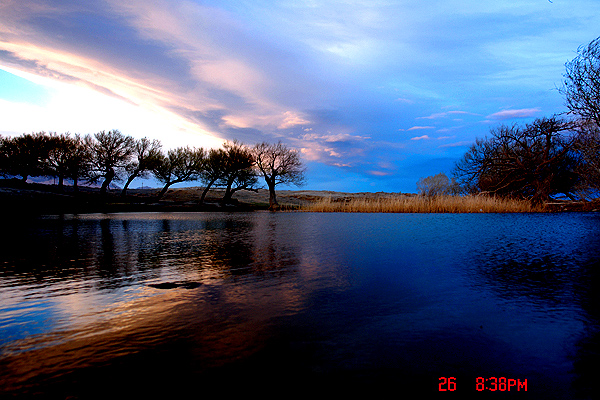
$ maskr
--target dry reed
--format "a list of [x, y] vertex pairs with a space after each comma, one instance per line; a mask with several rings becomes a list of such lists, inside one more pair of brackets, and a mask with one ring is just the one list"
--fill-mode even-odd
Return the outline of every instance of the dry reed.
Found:
[[504, 199], [485, 196], [446, 196], [430, 197], [397, 195], [397, 196], [374, 198], [358, 198], [346, 199], [341, 201], [326, 197], [301, 207], [301, 211], [320, 212], [351, 212], [374, 213], [496, 213], [521, 212], [544, 212], [543, 206], [534, 206], [529, 201]]

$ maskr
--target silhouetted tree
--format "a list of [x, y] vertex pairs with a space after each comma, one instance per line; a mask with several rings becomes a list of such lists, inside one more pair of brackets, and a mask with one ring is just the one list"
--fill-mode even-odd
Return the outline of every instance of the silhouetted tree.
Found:
[[451, 195], [458, 194], [460, 189], [454, 178], [452, 180], [443, 173], [440, 173], [433, 176], [429, 176], [424, 178], [420, 178], [417, 184], [417, 188], [422, 196], [434, 197], [444, 195]]
[[29, 177], [41, 176], [45, 176], [50, 173], [47, 163], [48, 155], [52, 146], [50, 137], [43, 132], [27, 134], [2, 139], [2, 154], [0, 162], [3, 170], [3, 175], [16, 176], [20, 176], [22, 181], [26, 182]]
[[161, 162], [161, 143], [157, 140], [150, 140], [144, 137], [142, 139], [135, 141], [133, 152], [133, 159], [124, 167], [127, 174], [127, 179], [120, 195], [125, 196], [128, 188], [130, 184], [134, 179], [139, 177], [143, 178], [147, 177], [152, 170]]
[[205, 161], [203, 170], [200, 177], [205, 185], [199, 204], [203, 204], [206, 196], [211, 187], [220, 179], [222, 178], [226, 168], [227, 153], [222, 149], [211, 149], [208, 153], [208, 155]]
[[225, 193], [221, 203], [224, 205], [230, 203], [234, 193], [239, 190], [257, 190], [253, 188], [257, 181], [256, 173], [254, 169], [254, 159], [251, 150], [243, 144], [235, 140], [224, 144], [224, 156], [225, 154], [223, 174], [218, 180], [219, 185], [225, 187]]
[[64, 180], [67, 173], [67, 157], [70, 152], [69, 139], [69, 133], [64, 134], [50, 134], [51, 147], [46, 161], [51, 174], [59, 179], [58, 185], [61, 192], [64, 187]]
[[600, 175], [598, 161], [600, 154], [600, 142], [599, 138], [600, 122], [600, 37], [592, 41], [588, 45], [579, 47], [577, 56], [571, 61], [566, 63], [566, 71], [564, 75], [565, 80], [560, 91], [564, 96], [570, 114], [574, 116], [578, 130], [578, 136], [577, 149], [581, 157], [578, 170], [582, 179], [585, 183], [580, 186], [581, 194], [585, 197], [597, 197], [600, 189]]
[[90, 176], [92, 155], [90, 142], [92, 142], [90, 135], [83, 137], [77, 134], [71, 138], [72, 142], [71, 153], [68, 158], [67, 167], [67, 177], [73, 180], [73, 189], [76, 193], [78, 190], [78, 184], [79, 180]]
[[253, 155], [257, 166], [264, 178], [269, 190], [269, 207], [272, 211], [279, 208], [276, 196], [275, 188], [278, 184], [293, 184], [299, 186], [304, 185], [304, 174], [305, 170], [303, 166], [297, 151], [289, 148], [280, 142], [276, 144], [269, 144], [264, 142], [254, 146], [253, 151]]
[[575, 148], [578, 159], [576, 170], [581, 179], [579, 187], [579, 193], [582, 198], [592, 198], [597, 197], [600, 192], [600, 127], [593, 122], [587, 122], [578, 124], [578, 133], [575, 144]]
[[64, 178], [73, 178], [75, 189], [77, 186], [77, 179], [87, 172], [87, 163], [89, 160], [89, 152], [82, 148], [84, 144], [79, 136], [71, 137], [69, 133], [63, 134], [50, 134], [49, 138], [50, 144], [50, 148], [47, 159], [47, 164], [49, 172], [52, 176], [58, 177], [59, 180], [58, 185], [61, 192], [64, 188]]
[[501, 196], [527, 198], [537, 203], [547, 200], [550, 196], [561, 193], [571, 197], [575, 193], [580, 180], [576, 170], [578, 158], [574, 150], [575, 140], [573, 133], [567, 134], [572, 126], [554, 117], [538, 119], [524, 127], [503, 125], [491, 130], [491, 138], [478, 139], [461, 160], [456, 163], [453, 173], [461, 185], [472, 192], [487, 192]]
[[594, 123], [600, 127], [600, 37], [590, 42], [587, 46], [580, 46], [578, 49], [578, 55], [571, 61], [566, 63], [566, 70], [564, 83], [560, 91], [565, 97], [567, 106], [570, 113], [583, 120]]
[[204, 150], [201, 148], [179, 147], [179, 148], [168, 150], [167, 155], [161, 155], [160, 160], [154, 167], [152, 171], [157, 179], [165, 185], [158, 195], [158, 199], [162, 198], [170, 186], [177, 183], [198, 180], [203, 170], [206, 155]]
[[108, 188], [113, 179], [120, 179], [120, 174], [129, 162], [134, 151], [135, 140], [130, 136], [126, 136], [117, 130], [112, 130], [108, 132], [102, 131], [94, 135], [95, 140], [89, 142], [92, 157], [91, 162], [90, 181], [95, 182], [102, 178], [103, 180], [100, 191], [101, 194], [106, 194]]
[[0, 134], [0, 175], [5, 178], [9, 173], [9, 166], [10, 142], [10, 138], [5, 137]]

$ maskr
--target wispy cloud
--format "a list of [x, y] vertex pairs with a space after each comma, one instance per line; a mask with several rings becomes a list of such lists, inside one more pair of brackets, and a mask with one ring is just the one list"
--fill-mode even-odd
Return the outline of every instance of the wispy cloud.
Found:
[[[348, 154], [343, 154], [338, 151], [334, 148], [330, 147], [321, 146], [317, 144], [313, 144], [306, 147], [301, 147], [300, 150], [301, 152], [307, 160], [314, 161], [322, 162], [326, 164], [339, 166], [343, 164], [345, 167], [349, 167], [353, 164], [349, 160]], [[340, 158], [344, 160], [343, 162], [340, 162]]]
[[414, 126], [410, 128], [405, 130], [404, 129], [400, 129], [400, 131], [407, 131], [424, 130], [435, 129], [435, 127], [433, 126]]
[[306, 134], [301, 137], [305, 140], [315, 141], [330, 142], [328, 143], [337, 142], [352, 142], [361, 141], [369, 139], [369, 137], [347, 134], [349, 133], [338, 133], [336, 134], [331, 133], [327, 134]]
[[540, 108], [527, 108], [525, 109], [518, 109], [504, 110], [491, 114], [486, 117], [489, 119], [498, 120], [502, 120], [524, 118], [528, 118], [532, 117], [541, 112]]
[[473, 141], [459, 141], [461, 142], [457, 142], [441, 145], [440, 144], [439, 148], [445, 148], [460, 147], [464, 147], [469, 146], [473, 144]]
[[438, 113], [435, 113], [428, 116], [423, 117], [419, 117], [416, 119], [438, 119], [447, 118], [454, 115], [459, 115], [472, 114], [470, 113], [465, 111], [461, 111], [455, 110], [457, 111], [450, 111]]
[[392, 175], [392, 172], [388, 171], [371, 170], [366, 172], [369, 174], [375, 176], [382, 177]]
[[290, 111], [286, 111], [284, 114], [284, 118], [282, 124], [277, 127], [280, 129], [286, 129], [300, 125], [307, 125], [311, 122], [303, 116], [296, 112]]
[[[309, 122], [293, 103], [294, 96], [287, 97], [283, 102], [278, 93], [296, 93], [300, 84], [310, 88], [291, 68], [285, 78], [279, 68], [285, 58], [284, 51], [270, 47], [270, 43], [249, 38], [244, 26], [231, 14], [221, 9], [188, 2], [163, 0], [143, 1], [139, 0], [107, 1], [111, 7], [92, 2], [90, 6], [94, 10], [96, 19], [86, 30], [76, 16], [87, 17], [84, 10], [75, 3], [65, 2], [64, 7], [36, 7], [34, 2], [26, 0], [21, 7], [22, 13], [13, 13], [15, 19], [11, 25], [0, 30], [29, 39], [29, 43], [22, 40], [0, 40], [0, 63], [13, 60], [15, 67], [24, 68], [29, 72], [85, 86], [136, 104], [162, 107], [179, 113], [184, 117], [214, 114], [214, 110], [220, 110], [221, 116], [217, 125], [207, 124], [194, 117], [194, 122], [216, 137], [228, 137], [239, 128], [258, 128], [267, 131], [286, 129]], [[37, 26], [29, 25], [29, 17], [45, 16]], [[114, 34], [116, 19], [121, 23], [126, 22]], [[68, 35], [63, 31], [68, 24], [72, 30]], [[43, 46], [49, 39], [54, 44]], [[267, 64], [263, 59], [272, 59]]]
[[431, 138], [427, 135], [422, 135], [424, 136], [414, 137], [409, 140], [417, 141], [420, 140], [427, 140]]
[[[352, 174], [334, 178], [344, 182], [372, 182], [374, 171], [388, 171], [373, 164], [374, 159], [396, 163], [419, 159], [421, 166], [439, 158], [439, 144], [448, 147], [468, 145], [467, 139], [483, 134], [484, 124], [564, 110], [560, 96], [545, 95], [561, 77], [565, 60], [573, 57], [576, 47], [597, 36], [593, 16], [600, 15], [600, 2], [593, 0], [570, 2], [529, 1], [517, 4], [490, 0], [455, 2], [391, 1], [387, 0], [314, 2], [293, 0], [248, 2], [181, 0], [0, 0], [0, 65], [82, 89], [75, 91], [59, 89], [44, 108], [32, 100], [26, 107], [5, 99], [0, 111], [0, 131], [22, 129], [85, 131], [118, 128], [127, 133], [154, 134], [166, 141], [176, 137], [193, 144], [200, 138], [216, 143], [235, 138], [250, 143], [281, 140], [302, 150], [306, 161], [352, 169]], [[406, 172], [409, 189], [390, 178], [381, 178], [397, 190], [410, 191], [416, 179]], [[114, 100], [114, 104], [82, 93], [86, 90]], [[408, 152], [419, 146], [418, 155]], [[109, 120], [119, 126], [106, 126]], [[160, 122], [148, 116], [160, 116]]]

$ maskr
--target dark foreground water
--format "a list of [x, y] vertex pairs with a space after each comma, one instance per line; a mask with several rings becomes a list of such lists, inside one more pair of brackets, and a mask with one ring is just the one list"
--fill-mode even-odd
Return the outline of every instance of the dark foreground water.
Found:
[[253, 394], [283, 398], [302, 393], [310, 395], [391, 394], [395, 398], [469, 398], [546, 399], [596, 398], [600, 339], [600, 214], [331, 214], [258, 212], [245, 214], [175, 213], [64, 216], [5, 222], [0, 249], [0, 393], [1, 397], [112, 398], [124, 397], [201, 398]]

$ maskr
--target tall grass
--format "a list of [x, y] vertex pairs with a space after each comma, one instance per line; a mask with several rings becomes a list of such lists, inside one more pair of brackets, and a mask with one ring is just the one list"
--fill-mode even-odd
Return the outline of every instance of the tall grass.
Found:
[[385, 213], [481, 213], [526, 212], [544, 212], [543, 206], [534, 206], [529, 201], [503, 199], [494, 197], [480, 196], [443, 196], [431, 197], [396, 195], [398, 196], [375, 198], [355, 198], [339, 201], [326, 197], [301, 207], [301, 211], [322, 212], [361, 212], [366, 213], [370, 212]]

